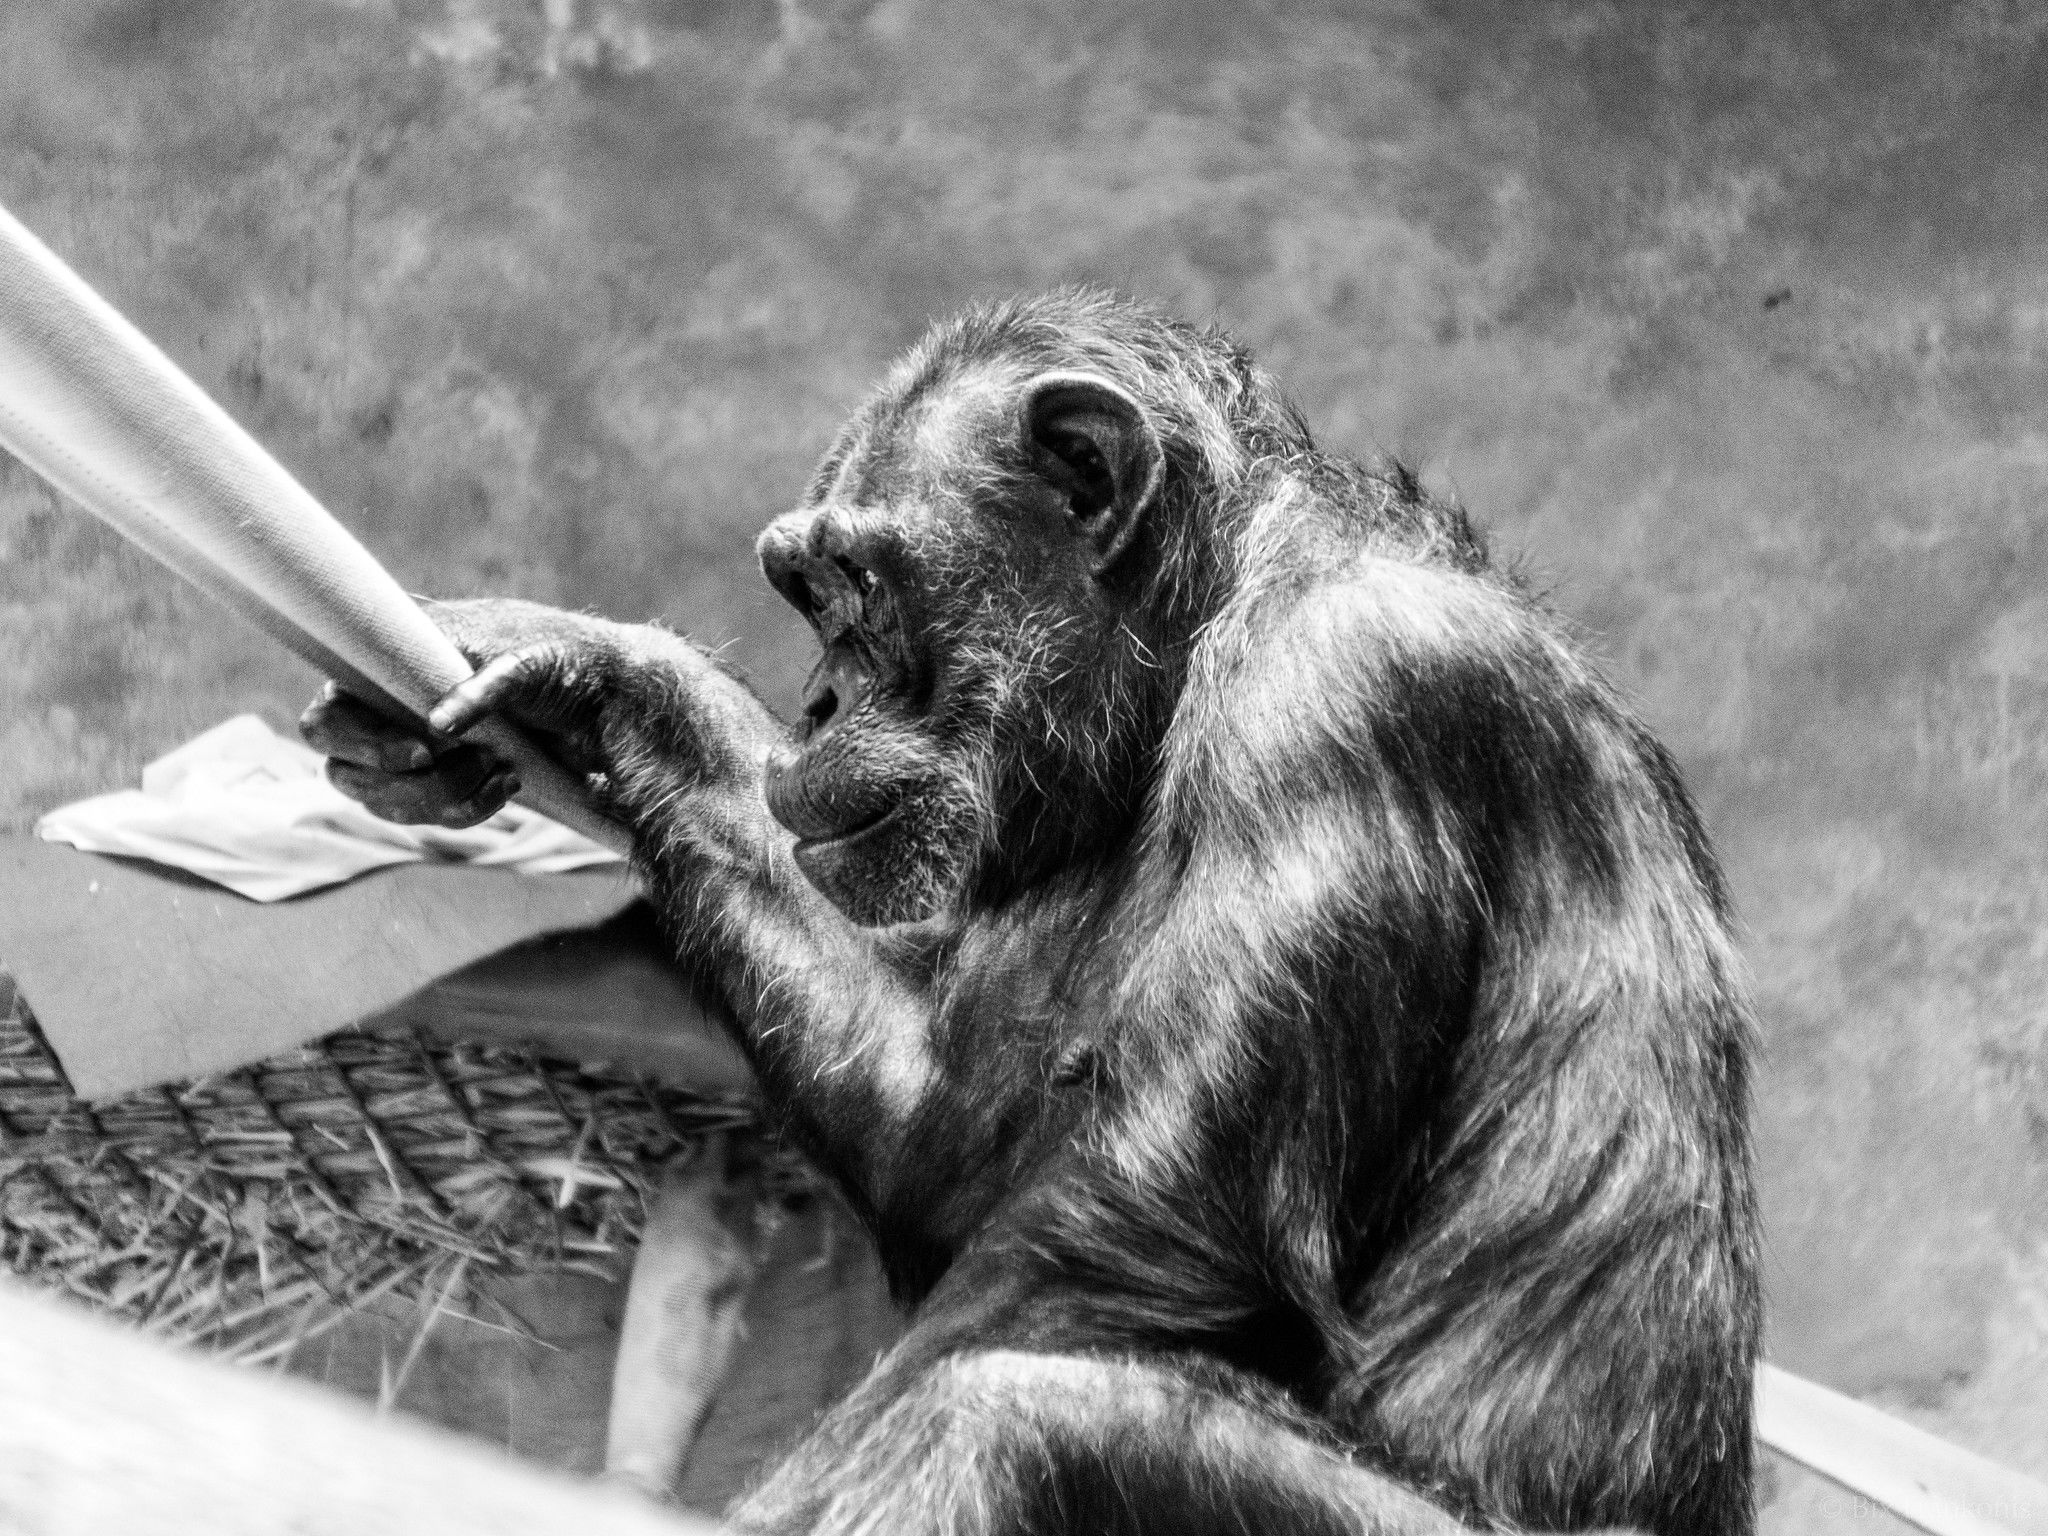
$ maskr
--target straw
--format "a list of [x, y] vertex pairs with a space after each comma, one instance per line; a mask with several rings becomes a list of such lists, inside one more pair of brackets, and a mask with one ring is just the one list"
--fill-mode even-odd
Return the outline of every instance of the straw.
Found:
[[[488, 1277], [557, 1270], [623, 1279], [663, 1165], [713, 1133], [758, 1131], [756, 1102], [651, 1084], [628, 1069], [550, 1059], [521, 1044], [444, 1043], [410, 1030], [346, 1031], [249, 1068], [88, 1104], [75, 1097], [25, 1003], [0, 974], [0, 1262], [26, 1279], [75, 1296], [152, 1334], [248, 1363], [280, 1357], [372, 1301], [407, 1300], [422, 1308], [422, 1330]], [[814, 1182], [790, 1153], [772, 1154], [773, 1195], [788, 1199]]]

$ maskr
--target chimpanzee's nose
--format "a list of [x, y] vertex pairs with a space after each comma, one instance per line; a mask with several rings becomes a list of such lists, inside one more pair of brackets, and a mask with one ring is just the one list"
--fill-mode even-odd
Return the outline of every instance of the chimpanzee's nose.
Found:
[[804, 736], [807, 740], [826, 731], [853, 711], [865, 696], [870, 685], [869, 677], [846, 645], [829, 646], [808, 680], [803, 698]]
[[814, 626], [828, 645], [847, 627], [857, 621], [874, 577], [855, 556], [853, 539], [846, 529], [820, 517], [804, 523], [779, 518], [756, 543], [763, 573], [774, 588]]
[[803, 710], [810, 734], [830, 723], [838, 711], [840, 703], [836, 687], [832, 681], [815, 673], [807, 688]]

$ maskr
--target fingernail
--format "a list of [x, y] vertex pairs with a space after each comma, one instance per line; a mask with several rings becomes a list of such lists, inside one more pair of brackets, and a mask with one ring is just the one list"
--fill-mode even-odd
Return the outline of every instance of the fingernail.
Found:
[[499, 782], [500, 792], [505, 799], [511, 799], [517, 796], [523, 787], [522, 781], [516, 773], [510, 773], [502, 776]]
[[424, 743], [414, 740], [406, 743], [403, 759], [403, 771], [419, 771], [429, 766], [432, 761], [431, 751]]

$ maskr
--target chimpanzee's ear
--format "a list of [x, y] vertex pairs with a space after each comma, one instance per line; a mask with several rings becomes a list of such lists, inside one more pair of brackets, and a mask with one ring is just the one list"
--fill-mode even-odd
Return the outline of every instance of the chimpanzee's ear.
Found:
[[1144, 410], [1129, 393], [1096, 374], [1052, 373], [1035, 378], [1027, 390], [1024, 413], [1026, 432], [1043, 474], [1067, 495], [1077, 536], [1091, 544], [1096, 576], [1104, 576], [1131, 545], [1160, 489], [1165, 457], [1157, 434]]

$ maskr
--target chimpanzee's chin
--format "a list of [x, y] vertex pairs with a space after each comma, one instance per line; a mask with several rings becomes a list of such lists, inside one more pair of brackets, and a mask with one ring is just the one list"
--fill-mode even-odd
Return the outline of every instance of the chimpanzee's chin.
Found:
[[810, 882], [850, 920], [862, 926], [881, 926], [917, 921], [933, 914], [943, 898], [914, 857], [917, 840], [908, 824], [912, 819], [899, 808], [872, 826], [844, 838], [797, 842], [793, 851], [796, 864]]

